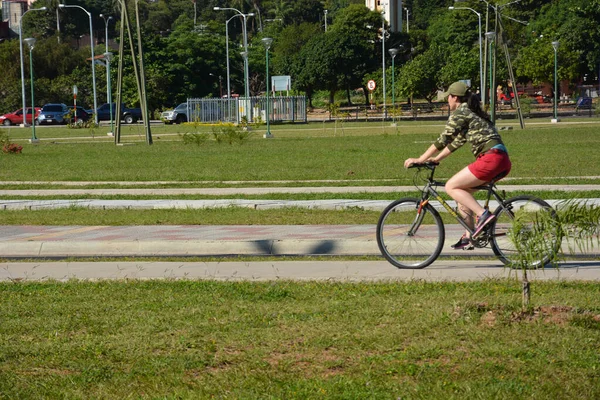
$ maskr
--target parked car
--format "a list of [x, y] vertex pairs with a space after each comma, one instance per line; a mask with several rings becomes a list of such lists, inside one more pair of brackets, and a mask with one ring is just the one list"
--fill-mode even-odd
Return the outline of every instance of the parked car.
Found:
[[[121, 104], [121, 120], [127, 124], [131, 124], [136, 122], [142, 119], [142, 113], [140, 108], [129, 108]], [[97, 109], [96, 113], [99, 121], [106, 121], [110, 120], [111, 116], [111, 108], [109, 104], [105, 103]], [[116, 118], [116, 103], [112, 103], [112, 115], [115, 120]], [[94, 114], [94, 109], [90, 110], [85, 110], [90, 114]]]
[[187, 109], [188, 111], [187, 103], [180, 103], [175, 109], [166, 111], [161, 114], [161, 120], [166, 124], [180, 124], [188, 121]]
[[[0, 116], [0, 124], [6, 126], [15, 125], [19, 125], [23, 123], [23, 109], [19, 109], [15, 111], [10, 113]], [[32, 111], [31, 107], [26, 107], [26, 119], [27, 123], [32, 124]], [[40, 112], [41, 108], [37, 107], [35, 109], [34, 121], [37, 118]]]
[[37, 120], [40, 125], [45, 124], [66, 124], [67, 121], [65, 117], [69, 111], [68, 107], [65, 104], [51, 103], [43, 106], [37, 119]]
[[81, 124], [89, 120], [91, 116], [88, 113], [83, 107], [79, 106], [76, 107], [76, 112], [74, 113], [73, 107], [69, 108], [69, 113], [65, 116], [67, 122]]

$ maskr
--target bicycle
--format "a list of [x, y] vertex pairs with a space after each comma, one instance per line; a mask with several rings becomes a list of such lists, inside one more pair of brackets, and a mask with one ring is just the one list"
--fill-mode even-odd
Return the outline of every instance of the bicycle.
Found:
[[[415, 186], [422, 191], [421, 198], [402, 198], [393, 202], [384, 209], [377, 224], [377, 243], [382, 254], [390, 263], [399, 268], [421, 269], [427, 267], [437, 259], [441, 252], [445, 241], [445, 227], [440, 214], [429, 200], [434, 199], [472, 235], [473, 231], [465, 222], [458, 212], [451, 207], [438, 193], [436, 188], [446, 183], [433, 180], [437, 163], [427, 162], [413, 165], [408, 168], [417, 168], [414, 180]], [[475, 239], [471, 239], [471, 245], [476, 248], [483, 248], [490, 245], [495, 255], [505, 264], [511, 266], [518, 266], [518, 250], [527, 247], [514, 245], [513, 236], [518, 235], [519, 244], [524, 243], [528, 240], [538, 240], [531, 237], [533, 226], [541, 220], [539, 213], [548, 212], [552, 222], [557, 220], [557, 214], [549, 204], [543, 200], [531, 195], [521, 195], [505, 200], [505, 193], [501, 194], [496, 186], [496, 181], [492, 181], [487, 184], [477, 187], [476, 190], [488, 190], [484, 208], [488, 210], [493, 197], [498, 204], [494, 212], [495, 217]], [[560, 237], [551, 233], [538, 248], [542, 249], [540, 257], [529, 264], [530, 268], [542, 267], [549, 263], [560, 245]], [[430, 171], [424, 179], [425, 185], [421, 188], [418, 181], [422, 176], [422, 171]], [[516, 233], [513, 226], [518, 221]]]

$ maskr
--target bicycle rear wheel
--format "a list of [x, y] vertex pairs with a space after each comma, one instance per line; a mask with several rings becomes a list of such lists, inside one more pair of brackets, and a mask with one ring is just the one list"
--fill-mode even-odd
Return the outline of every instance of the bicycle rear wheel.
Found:
[[405, 198], [393, 202], [383, 211], [377, 225], [377, 240], [380, 251], [390, 263], [399, 268], [419, 269], [430, 265], [440, 254], [444, 243], [445, 233], [443, 222], [438, 212], [428, 203], [421, 207], [419, 198]]
[[[526, 267], [531, 269], [542, 268], [547, 264], [554, 260], [559, 249], [561, 240], [558, 228], [559, 226], [557, 214], [548, 203], [538, 198], [528, 195], [521, 195], [505, 201], [506, 207], [499, 206], [494, 213], [496, 218], [491, 229], [491, 246], [494, 252], [504, 264], [514, 268]], [[535, 227], [544, 229], [544, 233], [541, 237], [538, 233], [533, 234]]]

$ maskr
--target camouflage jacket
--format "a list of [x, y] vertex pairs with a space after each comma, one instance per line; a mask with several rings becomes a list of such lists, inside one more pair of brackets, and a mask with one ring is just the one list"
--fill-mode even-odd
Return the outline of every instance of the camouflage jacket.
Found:
[[480, 154], [503, 142], [495, 127], [469, 109], [467, 103], [461, 103], [455, 111], [450, 116], [443, 132], [434, 143], [435, 147], [440, 151], [447, 147], [452, 153], [467, 142], [471, 143], [471, 151], [476, 157]]

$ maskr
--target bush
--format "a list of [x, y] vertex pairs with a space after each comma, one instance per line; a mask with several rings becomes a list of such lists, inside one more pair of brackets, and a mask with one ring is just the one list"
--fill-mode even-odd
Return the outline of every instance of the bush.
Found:
[[204, 133], [184, 133], [186, 134], [181, 134], [178, 136], [182, 137], [184, 144], [188, 145], [189, 144], [195, 144], [198, 146], [200, 146], [205, 143], [208, 138], [208, 134]]
[[231, 145], [235, 143], [241, 144], [248, 140], [253, 134], [249, 130], [231, 125], [224, 125], [213, 128], [212, 133], [217, 143], [221, 143], [225, 142]]
[[0, 132], [0, 145], [2, 148], [3, 153], [10, 154], [21, 154], [22, 152], [23, 147], [17, 144], [10, 141], [10, 137], [5, 132], [1, 131]]

